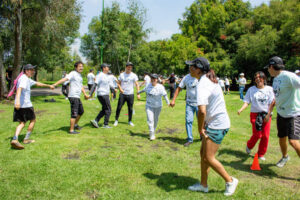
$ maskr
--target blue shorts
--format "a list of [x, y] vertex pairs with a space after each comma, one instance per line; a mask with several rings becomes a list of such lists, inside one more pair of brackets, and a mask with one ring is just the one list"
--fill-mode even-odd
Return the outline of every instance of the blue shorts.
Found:
[[213, 142], [217, 144], [221, 144], [222, 141], [225, 136], [229, 130], [230, 129], [211, 129], [207, 127], [205, 128], [206, 130], [206, 134]]

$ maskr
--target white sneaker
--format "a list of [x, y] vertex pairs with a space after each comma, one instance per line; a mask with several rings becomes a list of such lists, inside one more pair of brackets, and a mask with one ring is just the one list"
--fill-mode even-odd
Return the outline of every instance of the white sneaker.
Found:
[[188, 190], [194, 191], [198, 191], [206, 193], [209, 191], [208, 187], [205, 187], [200, 184], [201, 183], [197, 183], [193, 185], [188, 187]]
[[105, 129], [113, 128], [107, 125], [103, 125], [102, 128], [107, 128]]
[[238, 184], [238, 179], [237, 179], [233, 177], [230, 178], [232, 178], [232, 182], [227, 182], [225, 185], [225, 190], [224, 195], [227, 196], [232, 196], [230, 195], [234, 194], [235, 191]]
[[115, 119], [114, 126], [117, 126], [118, 125], [118, 121], [116, 120]]
[[150, 132], [150, 139], [151, 141], [156, 139], [155, 134]]
[[99, 128], [99, 126], [97, 122], [95, 121], [97, 120], [91, 120], [90, 122], [95, 128]]
[[258, 157], [259, 160], [265, 161], [266, 159], [263, 155], [262, 157]]
[[134, 124], [130, 121], [129, 120], [128, 124], [133, 127], [134, 127]]
[[68, 100], [68, 97], [66, 97], [65, 100]]
[[250, 150], [246, 144], [246, 152], [247, 154], [251, 154], [251, 148]]
[[284, 157], [283, 157], [277, 162], [276, 166], [280, 168], [284, 167], [284, 166], [290, 159], [290, 157], [288, 156]]

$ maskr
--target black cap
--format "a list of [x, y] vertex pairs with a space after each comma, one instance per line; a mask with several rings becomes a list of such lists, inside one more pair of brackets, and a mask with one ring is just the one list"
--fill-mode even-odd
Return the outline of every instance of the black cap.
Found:
[[132, 62], [127, 62], [126, 64], [126, 68], [128, 66], [132, 66], [133, 67], [134, 66]]
[[208, 72], [210, 68], [210, 64], [208, 60], [206, 58], [202, 57], [198, 58], [197, 58], [191, 61], [185, 61], [185, 64], [190, 66], [194, 66], [200, 69], [205, 72]]
[[284, 66], [283, 60], [279, 57], [277, 56], [273, 56], [275, 57], [270, 58], [268, 64], [269, 65], [267, 65], [263, 68], [267, 68], [271, 65], [278, 66]]
[[28, 65], [25, 65], [23, 69], [26, 70], [33, 69], [37, 67], [30, 64], [26, 64]]
[[156, 75], [154, 72], [154, 74], [150, 74], [150, 77], [156, 79], [160, 78], [159, 77], [157, 73]]
[[108, 67], [112, 66], [106, 63], [102, 63], [104, 64], [101, 64], [100, 68], [101, 67], [102, 70], [104, 67]]

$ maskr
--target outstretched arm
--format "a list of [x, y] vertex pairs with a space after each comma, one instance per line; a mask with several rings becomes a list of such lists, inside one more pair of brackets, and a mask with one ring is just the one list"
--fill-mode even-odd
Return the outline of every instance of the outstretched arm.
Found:
[[276, 102], [275, 103], [275, 98], [272, 103], [271, 103], [269, 107], [268, 114], [265, 116], [264, 121], [264, 122], [268, 122], [271, 115]]
[[170, 104], [171, 107], [174, 107], [175, 106], [175, 102], [177, 97], [181, 90], [180, 86], [179, 88], [178, 86], [175, 92], [174, 96], [171, 103]]
[[238, 110], [238, 114], [239, 116], [241, 112], [248, 107], [249, 104], [245, 102], [244, 103], [241, 108], [242, 109]]
[[60, 84], [68, 80], [67, 78], [63, 78], [61, 79], [54, 84], [52, 85], [55, 87]]
[[169, 104], [170, 106], [170, 102], [167, 96], [168, 95], [163, 95], [164, 98], [168, 106]]
[[89, 99], [89, 97], [86, 93], [84, 87], [82, 87], [81, 90], [83, 93], [85, 97], [85, 99]]
[[53, 85], [43, 84], [45, 83], [36, 82], [36, 85], [40, 87], [48, 87], [53, 90], [55, 87]]
[[137, 98], [140, 99], [139, 90], [139, 86], [138, 81], [135, 81], [135, 83], [137, 90]]

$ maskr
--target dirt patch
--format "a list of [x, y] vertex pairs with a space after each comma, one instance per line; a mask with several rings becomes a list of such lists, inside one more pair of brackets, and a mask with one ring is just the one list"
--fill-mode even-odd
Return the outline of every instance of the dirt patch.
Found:
[[179, 148], [177, 147], [169, 147], [174, 151], [179, 151]]
[[140, 145], [135, 145], [139, 148], [142, 148], [144, 146]]
[[173, 134], [180, 131], [179, 130], [178, 128], [165, 128], [163, 129], [159, 129], [155, 132], [158, 133], [162, 133]]
[[35, 111], [35, 114], [38, 115], [44, 115], [42, 114], [48, 111], [46, 110], [39, 110]]
[[110, 146], [101, 146], [101, 148], [113, 148]]
[[100, 194], [96, 191], [90, 191], [86, 192], [86, 194], [89, 199], [98, 199], [99, 195]]
[[13, 105], [14, 104], [14, 100], [4, 100], [0, 101], [2, 104]]
[[162, 147], [158, 144], [155, 144], [151, 146], [153, 149], [159, 149], [157, 148]]
[[5, 112], [5, 110], [0, 110], [0, 114], [1, 113]]
[[80, 153], [77, 151], [64, 155], [63, 156], [64, 159], [73, 160], [79, 160], [80, 158]]

